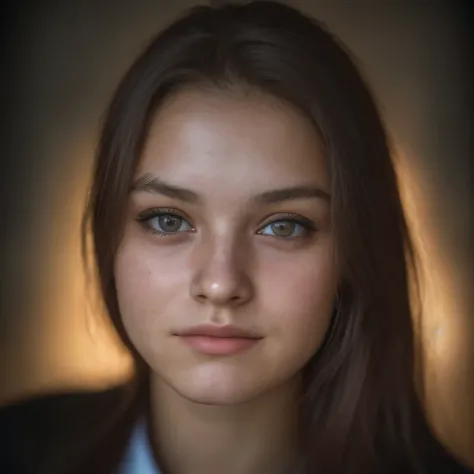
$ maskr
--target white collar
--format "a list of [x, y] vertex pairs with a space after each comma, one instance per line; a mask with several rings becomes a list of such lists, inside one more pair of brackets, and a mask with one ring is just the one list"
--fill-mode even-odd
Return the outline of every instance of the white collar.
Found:
[[160, 470], [156, 464], [152, 451], [146, 427], [146, 422], [142, 418], [135, 426], [120, 467], [117, 474], [160, 474]]

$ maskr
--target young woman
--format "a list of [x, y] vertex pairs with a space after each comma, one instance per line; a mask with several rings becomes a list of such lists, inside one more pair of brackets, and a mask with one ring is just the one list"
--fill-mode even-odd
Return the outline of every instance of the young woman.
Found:
[[76, 456], [62, 450], [62, 463], [81, 473], [255, 474], [320, 473], [338, 474], [467, 472], [446, 453], [429, 429], [415, 385], [419, 377], [414, 368], [414, 340], [409, 299], [409, 275], [414, 261], [386, 134], [374, 101], [345, 48], [321, 25], [286, 5], [263, 1], [240, 5], [196, 7], [159, 34], [133, 65], [121, 83], [108, 110], [100, 142], [85, 224], [92, 231], [93, 247], [106, 306], [121, 337], [136, 357], [136, 380], [113, 402], [101, 407], [96, 418], [102, 421], [88, 430], [88, 448]]

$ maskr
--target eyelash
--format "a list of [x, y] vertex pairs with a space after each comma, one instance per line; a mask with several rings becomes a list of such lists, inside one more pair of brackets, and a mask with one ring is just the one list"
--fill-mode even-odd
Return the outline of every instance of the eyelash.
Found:
[[303, 235], [297, 236], [270, 236], [276, 238], [286, 240], [290, 240], [306, 238], [311, 234], [317, 231], [316, 225], [310, 220], [296, 214], [281, 214], [274, 217], [259, 228], [258, 234], [269, 236], [260, 232], [270, 225], [280, 222], [290, 222], [298, 225], [303, 228]]
[[[188, 222], [187, 218], [181, 215], [174, 209], [153, 208], [148, 210], [144, 211], [138, 215], [137, 220], [145, 229], [153, 234], [157, 234], [161, 237], [167, 237], [176, 235], [183, 232], [168, 232], [160, 231], [153, 229], [150, 225], [150, 220], [164, 216], [168, 216], [182, 220]], [[191, 223], [190, 225], [191, 229], [192, 227]]]
[[[193, 231], [192, 226], [184, 216], [180, 215], [175, 209], [152, 208], [142, 212], [138, 215], [137, 220], [146, 230], [161, 237], [175, 236], [177, 234], [186, 232], [187, 231], [167, 232], [161, 231], [154, 229], [150, 226], [150, 220], [164, 216], [168, 216], [188, 222]], [[269, 221], [259, 228], [256, 234], [263, 235], [267, 235], [260, 232], [270, 225], [280, 222], [290, 222], [301, 226], [305, 235], [299, 236], [272, 236], [279, 239], [290, 240], [298, 238], [303, 238], [317, 231], [315, 224], [310, 220], [295, 214], [281, 214]]]

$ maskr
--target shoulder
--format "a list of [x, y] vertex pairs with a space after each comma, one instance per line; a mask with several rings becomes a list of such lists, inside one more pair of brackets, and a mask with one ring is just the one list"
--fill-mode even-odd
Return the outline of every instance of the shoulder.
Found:
[[433, 465], [428, 466], [428, 470], [426, 470], [427, 474], [474, 474], [474, 471], [459, 462], [452, 457], [448, 462], [446, 462], [441, 465], [431, 464]]
[[0, 472], [23, 474], [49, 472], [67, 472], [66, 464], [68, 456], [72, 459], [92, 450], [92, 444], [88, 442], [91, 438], [99, 442], [101, 430], [113, 422], [115, 416], [123, 405], [128, 388], [124, 386], [98, 392], [86, 392], [60, 393], [40, 396], [19, 401], [0, 408]]
[[[136, 420], [136, 412], [133, 407], [124, 414], [102, 438], [98, 435], [101, 427], [114, 420], [114, 415], [124, 402], [126, 387], [118, 387], [100, 392], [82, 392], [54, 394], [26, 399], [0, 408], [0, 473], [5, 474], [38, 474], [99, 472], [104, 473], [115, 471], [125, 458], [130, 467], [138, 462], [142, 464], [144, 443], [141, 429], [132, 433]], [[435, 453], [426, 453], [425, 474], [474, 474], [474, 470], [470, 469], [446, 450]], [[96, 434], [96, 444], [82, 459], [73, 447]], [[59, 458], [63, 461], [64, 465], [55, 464], [50, 460]], [[121, 472], [137, 472], [129, 469]], [[72, 470], [66, 464], [72, 464]], [[78, 462], [69, 461], [75, 458]], [[67, 453], [71, 453], [69, 460]]]
[[441, 446], [441, 450], [434, 455], [431, 452], [425, 467], [425, 472], [428, 474], [474, 474], [474, 470], [468, 467], [463, 461], [459, 459], [445, 447]]

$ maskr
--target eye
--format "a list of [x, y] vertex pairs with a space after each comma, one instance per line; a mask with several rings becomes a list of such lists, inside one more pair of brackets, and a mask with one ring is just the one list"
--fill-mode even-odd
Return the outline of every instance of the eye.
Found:
[[193, 228], [187, 220], [180, 216], [169, 212], [165, 212], [157, 210], [150, 210], [143, 213], [138, 217], [138, 221], [144, 224], [151, 231], [165, 236], [193, 230]]
[[310, 222], [299, 222], [294, 218], [292, 219], [282, 219], [274, 221], [268, 224], [261, 229], [258, 233], [262, 235], [266, 235], [270, 236], [287, 238], [302, 237], [308, 234], [310, 231], [315, 230], [314, 225]]

